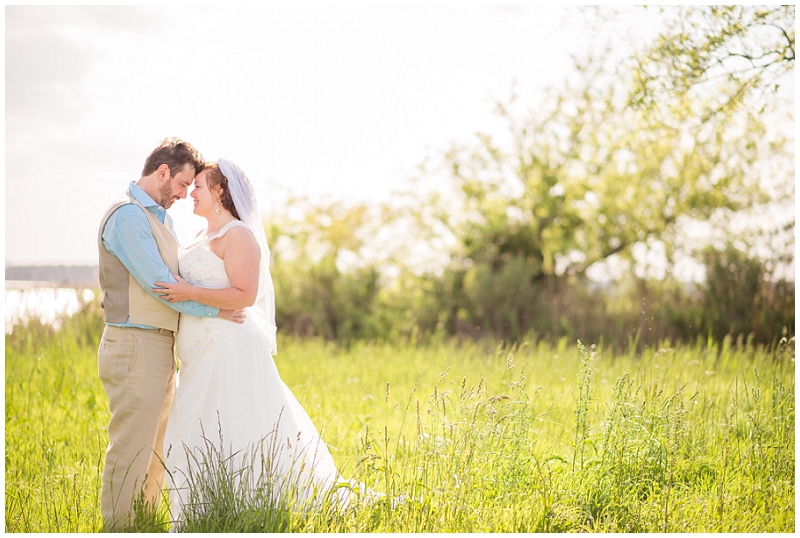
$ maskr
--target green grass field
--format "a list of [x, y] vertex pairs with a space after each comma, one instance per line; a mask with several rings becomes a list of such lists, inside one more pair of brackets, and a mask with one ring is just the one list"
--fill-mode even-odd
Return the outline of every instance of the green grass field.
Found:
[[[330, 510], [261, 509], [221, 498], [212, 517], [190, 522], [187, 530], [329, 532], [793, 532], [795, 528], [795, 411], [794, 338], [773, 351], [729, 341], [682, 346], [664, 345], [641, 352], [617, 353], [563, 339], [557, 346], [531, 341], [512, 346], [445, 341], [423, 346], [363, 343], [346, 349], [318, 341], [295, 341], [280, 336], [277, 364], [282, 376], [319, 427], [343, 475], [362, 481], [391, 498], [405, 493], [410, 500], [396, 507], [380, 502], [335, 513]], [[95, 532], [100, 530], [99, 494], [108, 416], [105, 394], [97, 375], [96, 352], [102, 326], [94, 307], [72, 318], [57, 332], [33, 323], [6, 336], [5, 527], [6, 532]], [[139, 530], [169, 530], [165, 511]]]

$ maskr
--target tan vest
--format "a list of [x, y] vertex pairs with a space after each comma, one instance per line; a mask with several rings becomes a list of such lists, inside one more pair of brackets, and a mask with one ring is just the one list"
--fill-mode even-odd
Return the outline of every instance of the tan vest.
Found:
[[103, 293], [104, 320], [108, 323], [125, 323], [129, 318], [130, 323], [150, 326], [175, 331], [178, 327], [179, 313], [158, 300], [143, 289], [119, 259], [104, 247], [102, 239], [103, 231], [108, 220], [114, 211], [123, 205], [133, 203], [141, 208], [148, 220], [160, 254], [165, 264], [173, 274], [178, 275], [178, 242], [169, 229], [135, 199], [130, 193], [126, 192], [111, 205], [101, 219], [98, 237], [99, 259], [99, 277]]

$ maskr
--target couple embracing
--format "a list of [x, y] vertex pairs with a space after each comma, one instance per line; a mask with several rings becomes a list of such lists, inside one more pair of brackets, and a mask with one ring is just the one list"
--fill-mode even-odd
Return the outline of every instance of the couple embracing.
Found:
[[[312, 491], [336, 491], [346, 503], [347, 488], [335, 488], [341, 481], [332, 458], [308, 416], [280, 377], [272, 357], [277, 353], [274, 290], [269, 270], [270, 254], [253, 187], [241, 169], [231, 161], [205, 162], [193, 146], [179, 139], [165, 139], [147, 158], [139, 180], [131, 182], [126, 192], [111, 205], [101, 219], [98, 238], [100, 283], [102, 288], [105, 327], [98, 352], [98, 372], [109, 399], [111, 415], [101, 492], [101, 511], [106, 530], [130, 529], [137, 506], [150, 514], [158, 507], [164, 487], [168, 488], [174, 529], [179, 527], [189, 508], [203, 501], [195, 497], [192, 481], [209, 471], [201, 465], [209, 456], [209, 450], [240, 468], [268, 460], [267, 469], [252, 469], [248, 479], [255, 487], [267, 480], [278, 490], [291, 484], [310, 495]], [[206, 219], [207, 227], [189, 247], [180, 249], [167, 210], [176, 200], [185, 198], [190, 188], [196, 214]], [[178, 362], [180, 381], [176, 383]]]

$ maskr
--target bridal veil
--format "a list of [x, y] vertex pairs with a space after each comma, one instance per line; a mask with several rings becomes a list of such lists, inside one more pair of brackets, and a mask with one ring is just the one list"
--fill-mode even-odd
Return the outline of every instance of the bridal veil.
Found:
[[266, 322], [271, 354], [275, 355], [277, 351], [277, 345], [275, 315], [275, 294], [270, 272], [270, 253], [262, 220], [253, 186], [242, 170], [234, 163], [226, 159], [218, 159], [218, 165], [221, 171], [228, 181], [228, 189], [240, 219], [254, 235], [259, 245], [261, 253], [258, 294], [253, 308], [262, 313]]

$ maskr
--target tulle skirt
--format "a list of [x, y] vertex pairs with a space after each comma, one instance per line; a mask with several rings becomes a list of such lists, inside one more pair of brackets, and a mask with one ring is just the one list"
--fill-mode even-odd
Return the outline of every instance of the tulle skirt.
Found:
[[[269, 336], [257, 314], [250, 311], [243, 325], [218, 319], [182, 316], [177, 337], [177, 352], [180, 362], [175, 399], [168, 423], [164, 447], [173, 522], [181, 522], [189, 508], [200, 511], [211, 487], [233, 487], [241, 489], [239, 495], [263, 495], [265, 487], [275, 499], [286, 493], [303, 502], [325, 491], [347, 496], [339, 487], [343, 483], [330, 454], [309, 417], [280, 377], [270, 352]], [[228, 486], [218, 483], [228, 480]]]

